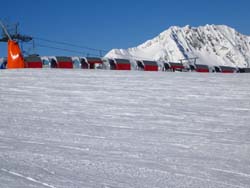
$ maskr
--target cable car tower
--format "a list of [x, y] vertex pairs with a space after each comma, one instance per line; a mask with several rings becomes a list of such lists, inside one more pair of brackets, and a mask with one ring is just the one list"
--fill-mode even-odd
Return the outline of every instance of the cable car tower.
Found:
[[0, 25], [2, 29], [2, 35], [0, 39], [0, 42], [7, 42], [8, 44], [7, 63], [7, 68], [10, 69], [25, 68], [24, 58], [23, 57], [22, 52], [19, 46], [19, 42], [28, 42], [32, 40], [33, 38], [29, 36], [25, 35], [20, 35], [22, 34], [18, 33], [18, 24], [15, 24], [14, 27], [14, 31], [10, 32], [10, 29], [4, 25], [4, 24], [0, 19]]
[[[9, 39], [14, 40], [17, 42], [30, 42], [33, 38], [31, 36], [23, 35], [18, 32], [18, 29], [19, 23], [17, 23], [11, 26], [9, 24], [8, 26], [5, 24], [0, 20], [0, 24], [2, 29], [2, 35], [0, 39], [0, 42], [8, 42]], [[11, 28], [12, 26], [12, 30]]]
[[185, 65], [186, 67], [192, 71], [195, 70], [196, 65], [197, 61], [199, 58], [197, 57], [192, 57], [194, 58], [189, 58], [181, 59], [179, 60], [181, 64]]

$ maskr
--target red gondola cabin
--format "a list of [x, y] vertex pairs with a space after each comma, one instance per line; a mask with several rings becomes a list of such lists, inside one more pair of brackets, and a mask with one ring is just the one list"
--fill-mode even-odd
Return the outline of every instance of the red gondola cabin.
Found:
[[174, 72], [177, 71], [183, 71], [185, 68], [183, 64], [182, 63], [174, 62], [169, 62], [170, 68], [170, 70]]
[[147, 71], [158, 71], [159, 68], [157, 62], [155, 61], [144, 61], [146, 60], [143, 61], [144, 65], [144, 70]]
[[36, 55], [31, 55], [33, 56], [29, 56], [24, 58], [25, 62], [25, 68], [41, 68], [43, 67], [43, 63], [40, 57]]
[[139, 61], [140, 60], [136, 61], [137, 65], [137, 69], [139, 70], [150, 71], [158, 71], [158, 67], [159, 69], [157, 62], [155, 61], [149, 61], [147, 60]]
[[219, 66], [221, 70], [222, 73], [232, 73], [236, 72], [236, 68], [227, 66]]
[[[52, 67], [55, 68], [73, 69], [71, 68], [73, 68], [73, 62], [71, 58], [70, 57], [62, 56], [57, 56], [56, 58], [57, 62], [56, 63], [56, 67]], [[52, 62], [51, 65], [52, 66]]]
[[95, 69], [102, 68], [103, 64], [103, 62], [101, 58], [95, 57], [88, 57], [86, 58], [87, 62], [86, 63], [88, 64], [88, 68], [91, 69]]
[[195, 70], [196, 72], [207, 73], [209, 72], [209, 68], [208, 65], [200, 64], [196, 64], [195, 66]]
[[114, 59], [115, 67], [114, 66], [115, 69], [113, 70], [131, 70], [131, 65], [129, 60], [127, 59]]

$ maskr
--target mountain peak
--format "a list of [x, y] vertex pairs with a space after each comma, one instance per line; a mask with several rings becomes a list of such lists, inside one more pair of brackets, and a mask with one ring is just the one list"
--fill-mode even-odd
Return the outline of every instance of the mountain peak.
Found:
[[225, 65], [239, 67], [250, 67], [250, 37], [239, 33], [234, 29], [226, 25], [207, 25], [203, 26], [193, 27], [189, 25], [182, 27], [176, 26], [172, 26], [168, 29], [164, 31], [154, 38], [145, 42], [137, 47], [126, 49], [112, 49], [105, 57], [112, 58], [143, 59], [147, 59], [161, 61], [172, 61], [176, 62], [182, 59], [186, 59], [194, 57], [198, 57], [198, 63], [213, 65]]

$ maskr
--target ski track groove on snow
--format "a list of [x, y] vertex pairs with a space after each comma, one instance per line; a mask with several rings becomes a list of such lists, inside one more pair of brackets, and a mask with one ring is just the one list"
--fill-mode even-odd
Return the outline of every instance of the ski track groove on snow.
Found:
[[56, 188], [55, 186], [47, 184], [47, 183], [36, 180], [30, 177], [25, 176], [19, 173], [15, 172], [2, 168], [1, 167], [1, 171], [2, 171], [11, 175], [15, 176], [19, 178], [22, 178], [33, 183], [39, 184], [40, 185], [44, 187], [52, 188]]

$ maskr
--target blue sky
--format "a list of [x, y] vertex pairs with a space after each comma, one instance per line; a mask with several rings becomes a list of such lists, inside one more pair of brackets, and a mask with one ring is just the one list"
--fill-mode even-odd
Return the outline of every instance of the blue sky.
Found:
[[[35, 37], [71, 43], [98, 49], [126, 48], [136, 46], [145, 41], [154, 37], [169, 27], [173, 25], [183, 26], [187, 25], [196, 26], [208, 24], [225, 24], [235, 28], [240, 32], [244, 34], [250, 35], [250, 13], [249, 9], [250, 5], [250, 1], [246, 0], [228, 1], [230, 0], [188, 0], [184, 1], [150, 0], [21, 0], [13, 0], [9, 1], [5, 1], [1, 3], [1, 19], [11, 22], [19, 22], [21, 32]], [[94, 51], [51, 43], [43, 41], [35, 40], [36, 47], [35, 52], [44, 55], [81, 55], [87, 53], [99, 54], [99, 51]], [[41, 47], [38, 45], [43, 45], [60, 48], [70, 49], [77, 52], [71, 52]], [[0, 56], [6, 56], [6, 43], [0, 43]], [[32, 53], [32, 48], [28, 45], [23, 46]]]

